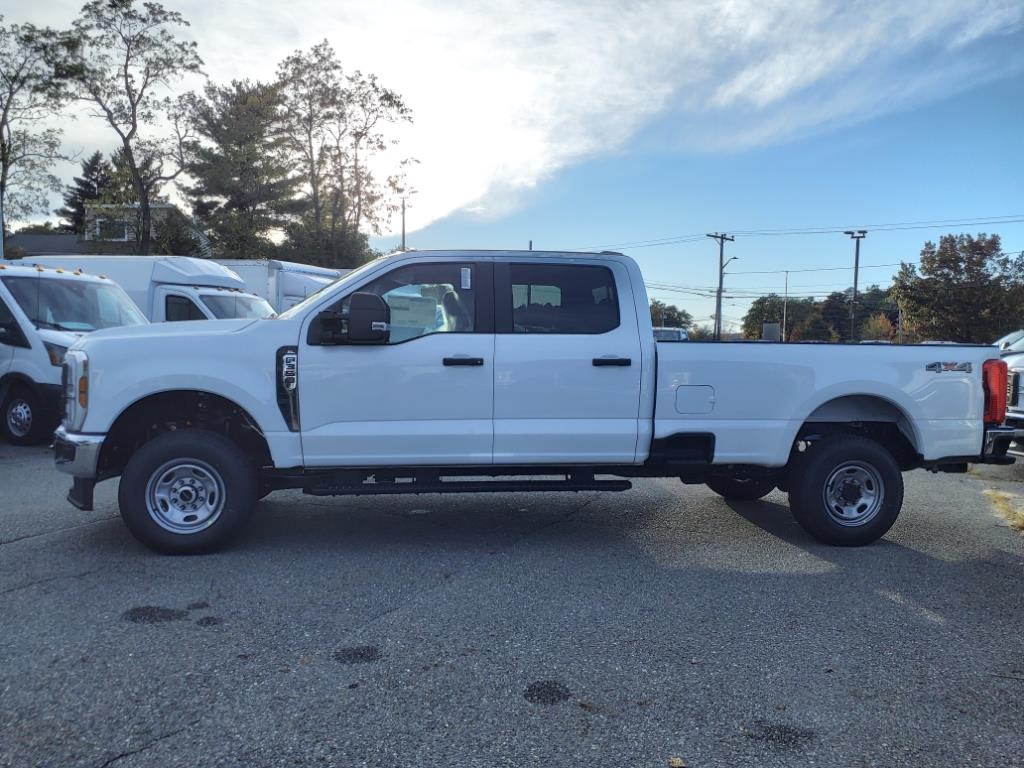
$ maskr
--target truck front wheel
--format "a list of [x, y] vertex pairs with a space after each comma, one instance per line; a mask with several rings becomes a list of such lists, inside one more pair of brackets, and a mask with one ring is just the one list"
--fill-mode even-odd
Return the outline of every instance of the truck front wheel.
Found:
[[3, 431], [13, 445], [36, 445], [48, 441], [54, 426], [40, 408], [39, 398], [30, 390], [23, 386], [15, 386], [3, 402]]
[[855, 435], [837, 435], [813, 444], [804, 454], [797, 455], [791, 468], [790, 507], [797, 522], [809, 533], [822, 542], [840, 546], [860, 546], [876, 541], [892, 527], [902, 507], [904, 489], [902, 474], [891, 453], [873, 440]]
[[149, 548], [165, 554], [200, 554], [219, 549], [246, 522], [257, 500], [258, 480], [257, 470], [249, 458], [239, 447], [220, 434], [198, 429], [186, 429], [162, 434], [144, 445], [132, 457], [122, 473], [119, 490], [119, 505], [122, 518], [133, 535]]

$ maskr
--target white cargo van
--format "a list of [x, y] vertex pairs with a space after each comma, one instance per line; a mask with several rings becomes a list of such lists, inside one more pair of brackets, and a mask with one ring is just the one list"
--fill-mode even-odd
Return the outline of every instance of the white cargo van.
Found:
[[82, 271], [89, 274], [103, 275], [120, 285], [151, 322], [235, 318], [264, 318], [274, 315], [274, 310], [264, 299], [249, 292], [245, 282], [236, 273], [214, 261], [186, 256], [157, 256], [62, 255], [27, 257], [15, 263]]
[[216, 261], [239, 275], [246, 282], [246, 289], [266, 299], [277, 312], [282, 312], [320, 290], [352, 270], [340, 270], [278, 260], [265, 260], [227, 259]]
[[0, 411], [2, 415], [0, 429], [11, 442], [21, 445], [40, 443], [49, 439], [59, 420], [61, 409], [61, 368], [66, 349], [85, 333], [111, 327], [146, 324], [146, 319], [121, 288], [111, 280], [69, 271], [0, 264]]

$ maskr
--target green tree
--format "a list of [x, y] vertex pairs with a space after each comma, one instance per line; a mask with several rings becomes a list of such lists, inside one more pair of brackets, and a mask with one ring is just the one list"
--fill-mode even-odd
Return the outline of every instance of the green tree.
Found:
[[693, 323], [693, 319], [690, 313], [685, 310], [653, 298], [650, 302], [650, 310], [652, 322], [656, 327], [667, 327], [689, 329]]
[[5, 238], [8, 230], [7, 220], [19, 220], [48, 210], [50, 192], [60, 191], [60, 182], [50, 171], [54, 163], [61, 158], [60, 147], [62, 132], [59, 128], [47, 128], [42, 125], [62, 104], [66, 94], [53, 77], [50, 59], [57, 34], [48, 28], [38, 28], [30, 24], [4, 24], [0, 15], [0, 237]]
[[921, 251], [920, 271], [913, 264], [903, 263], [895, 280], [893, 294], [903, 312], [905, 325], [921, 339], [989, 344], [1008, 329], [1019, 327], [1024, 317], [1024, 255], [1013, 257], [1002, 253], [999, 235], [980, 234], [976, 237], [950, 234], [941, 237], [937, 246], [929, 240]]
[[760, 339], [762, 335], [762, 327], [764, 323], [783, 322], [784, 306], [787, 330], [787, 335], [813, 312], [814, 304], [813, 299], [801, 299], [789, 298], [787, 302], [784, 297], [771, 293], [754, 300], [744, 316], [741, 328], [744, 337], [750, 339]]
[[712, 327], [707, 325], [693, 325], [688, 331], [689, 340], [694, 341], [711, 341], [714, 337], [714, 331]]
[[59, 234], [62, 230], [54, 225], [50, 220], [45, 222], [23, 226], [17, 229], [17, 234]]
[[82, 235], [84, 231], [86, 203], [99, 200], [103, 192], [112, 182], [113, 168], [100, 151], [96, 151], [89, 157], [81, 162], [81, 175], [74, 177], [72, 184], [66, 186], [63, 197], [64, 207], [53, 212], [64, 218], [60, 225], [63, 231]]
[[820, 306], [816, 306], [811, 313], [794, 327], [790, 335], [792, 341], [814, 341], [835, 342], [839, 340], [838, 332], [823, 318]]
[[271, 255], [275, 247], [270, 238], [271, 232], [284, 230], [291, 217], [301, 211], [302, 204], [296, 197], [300, 178], [293, 174], [285, 154], [285, 139], [279, 125], [280, 94], [276, 86], [247, 81], [234, 81], [228, 86], [207, 85], [204, 100], [196, 103], [195, 126], [197, 135], [205, 141], [197, 148], [190, 172], [196, 183], [187, 191], [196, 213], [219, 255], [235, 258]]
[[[64, 36], [60, 56], [55, 59], [57, 75], [75, 89], [76, 96], [93, 107], [93, 115], [103, 119], [118, 137], [139, 207], [140, 231], [139, 250], [146, 255], [151, 252], [152, 228], [151, 203], [158, 187], [177, 178], [186, 166], [191, 140], [188, 117], [191, 113], [191, 98], [187, 95], [174, 99], [157, 97], [158, 88], [163, 90], [186, 74], [199, 72], [202, 64], [194, 43], [175, 38], [175, 28], [189, 26], [180, 12], [166, 10], [159, 2], [139, 3], [135, 0], [92, 0], [83, 6], [71, 32]], [[156, 128], [161, 123], [170, 126], [166, 132]]]

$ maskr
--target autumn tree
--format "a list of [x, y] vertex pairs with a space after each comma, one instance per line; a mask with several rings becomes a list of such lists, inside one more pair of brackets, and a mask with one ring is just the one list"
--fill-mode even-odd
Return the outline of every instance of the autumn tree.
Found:
[[1024, 255], [1013, 256], [1002, 253], [999, 235], [980, 234], [976, 237], [950, 234], [941, 237], [938, 244], [928, 241], [921, 252], [920, 267], [904, 262], [895, 280], [893, 294], [903, 313], [905, 324], [920, 338], [925, 339], [987, 344], [1010, 329], [1020, 327], [1024, 318]]
[[884, 313], [879, 312], [871, 316], [864, 321], [860, 330], [860, 339], [864, 340], [881, 341], [890, 341], [894, 337], [896, 330], [894, 325]]
[[156, 188], [177, 178], [185, 168], [191, 139], [188, 120], [193, 102], [187, 95], [171, 99], [166, 90], [184, 75], [199, 72], [202, 64], [194, 42], [180, 39], [175, 34], [189, 24], [180, 13], [165, 9], [160, 3], [131, 0], [93, 0], [84, 5], [70, 32], [65, 35], [55, 63], [59, 77], [73, 87], [77, 97], [92, 106], [92, 115], [104, 120], [118, 137], [138, 204], [140, 225], [139, 248], [143, 254], [151, 253], [152, 227], [151, 204]]
[[389, 194], [398, 176], [380, 179], [371, 161], [394, 143], [387, 135], [387, 126], [411, 120], [411, 112], [397, 93], [380, 85], [375, 77], [356, 72], [346, 75], [332, 46], [325, 40], [307, 51], [297, 51], [279, 63], [276, 83], [281, 95], [282, 128], [292, 165], [300, 170], [306, 207], [303, 217], [288, 228], [290, 244], [326, 264], [345, 266], [362, 261], [368, 248], [366, 233], [378, 233], [392, 209]]
[[0, 15], [0, 233], [0, 237], [6, 237], [8, 220], [23, 219], [33, 214], [46, 212], [49, 206], [49, 194], [60, 190], [60, 182], [50, 169], [61, 156], [60, 149], [62, 130], [54, 127], [44, 127], [43, 123], [58, 109], [66, 94], [52, 75], [52, 51], [57, 35], [52, 30], [27, 24], [4, 24]]
[[693, 319], [690, 313], [685, 310], [653, 298], [650, 302], [650, 309], [652, 324], [657, 327], [666, 327], [688, 329], [693, 325]]

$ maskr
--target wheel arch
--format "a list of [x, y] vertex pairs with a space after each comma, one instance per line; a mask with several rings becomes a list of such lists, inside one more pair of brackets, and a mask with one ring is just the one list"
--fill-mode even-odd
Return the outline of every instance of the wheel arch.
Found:
[[99, 458], [99, 474], [101, 479], [116, 476], [121, 472], [134, 451], [161, 433], [194, 427], [222, 434], [240, 447], [257, 467], [273, 465], [269, 444], [263, 430], [247, 409], [223, 395], [200, 389], [174, 389], [148, 394], [137, 399], [120, 412], [108, 430]]
[[922, 460], [922, 438], [913, 419], [901, 405], [886, 397], [875, 394], [860, 393], [841, 395], [830, 399], [820, 404], [808, 415], [799, 429], [793, 445], [796, 451], [801, 443], [811, 442], [831, 434], [854, 434], [868, 437], [881, 444], [890, 451], [904, 470], [919, 466]]

